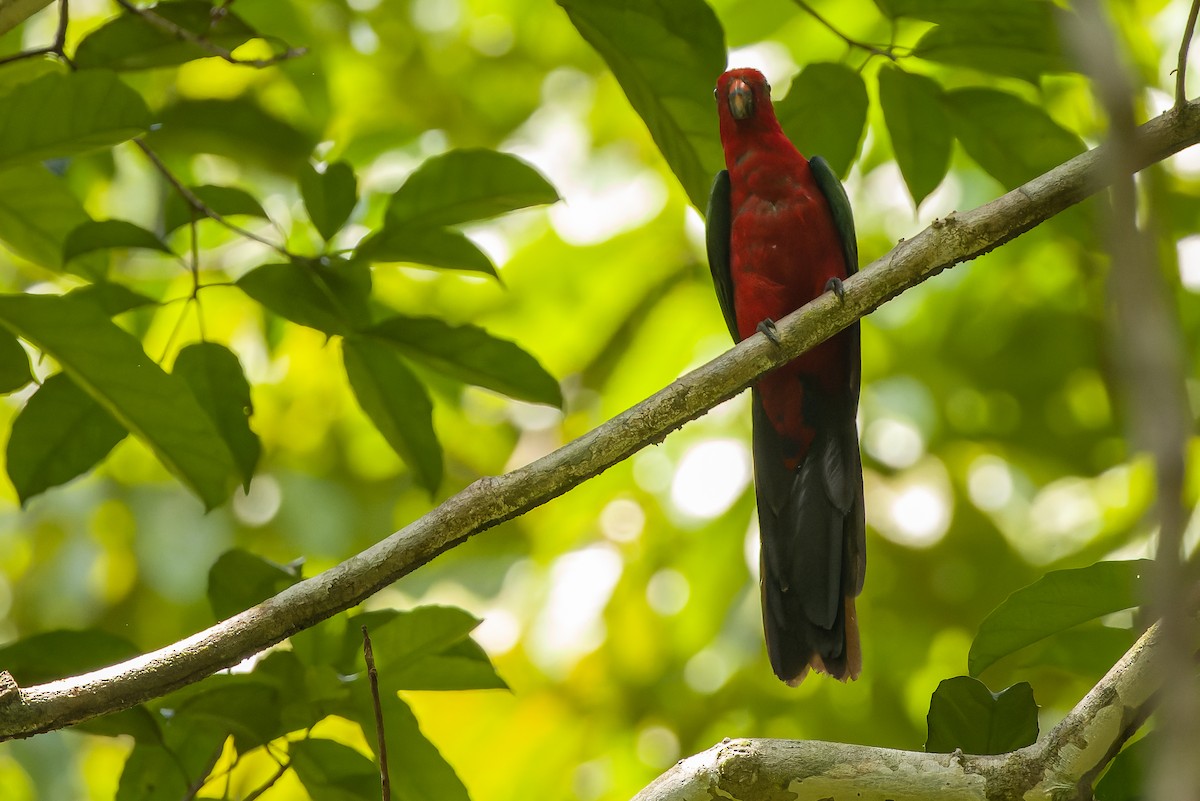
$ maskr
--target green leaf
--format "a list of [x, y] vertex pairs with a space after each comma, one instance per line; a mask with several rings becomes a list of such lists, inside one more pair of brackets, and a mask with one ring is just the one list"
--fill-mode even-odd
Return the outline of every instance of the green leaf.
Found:
[[150, 125], [150, 113], [142, 97], [110, 71], [51, 73], [19, 86], [0, 100], [4, 113], [0, 118], [0, 169], [13, 165], [66, 156], [112, 146], [143, 133]]
[[357, 181], [352, 167], [344, 161], [326, 165], [324, 172], [318, 172], [312, 165], [306, 164], [300, 171], [300, 190], [310, 218], [318, 231], [326, 241], [331, 240], [347, 221], [357, 202]]
[[933, 79], [903, 71], [891, 65], [885, 65], [879, 72], [880, 103], [891, 139], [896, 160], [916, 206], [941, 183], [948, 170], [952, 143], [947, 117], [941, 102], [942, 89]]
[[67, 262], [79, 256], [99, 250], [118, 248], [137, 248], [150, 249], [173, 255], [171, 250], [158, 236], [133, 223], [120, 220], [85, 221], [69, 233], [63, 247], [63, 263]]
[[235, 548], [224, 552], [211, 567], [208, 574], [207, 596], [215, 617], [219, 620], [224, 620], [269, 598], [300, 580], [298, 567], [280, 565], [244, 550]]
[[[289, 744], [290, 765], [311, 798], [321, 801], [378, 801], [380, 793], [380, 772], [372, 761], [351, 748], [333, 740], [317, 738], [308, 738]], [[363, 732], [369, 734], [375, 731], [373, 726]], [[388, 744], [389, 750], [394, 747], [389, 739]]]
[[1010, 190], [1083, 152], [1086, 146], [1077, 135], [1054, 122], [1044, 109], [1006, 92], [984, 88], [968, 88], [947, 92], [944, 99], [955, 134], [968, 154], [986, 171]]
[[489, 257], [462, 233], [446, 228], [397, 228], [386, 226], [365, 239], [356, 249], [356, 257], [373, 262], [403, 262], [438, 268], [480, 272], [496, 276], [496, 270]]
[[6, 64], [0, 72], [0, 97], [8, 96], [16, 87], [34, 80], [50, 73], [65, 74], [69, 68], [55, 57], [48, 55], [36, 58], [28, 58]]
[[33, 380], [28, 354], [18, 341], [16, 337], [6, 331], [0, 331], [0, 394], [7, 394], [15, 391], [25, 386]]
[[867, 91], [861, 75], [850, 67], [836, 63], [809, 63], [793, 81], [787, 96], [775, 105], [776, 114], [784, 130], [800, 151], [810, 158], [816, 155], [823, 156], [840, 176], [844, 178], [857, 154], [866, 124], [868, 105]]
[[[79, 201], [68, 188], [65, 182], [41, 165], [27, 165], [0, 171], [0, 239], [16, 254], [46, 269], [63, 268], [63, 247], [69, 232], [90, 219]], [[107, 257], [98, 254], [73, 261], [68, 268], [73, 272], [91, 279], [101, 279], [107, 270]]]
[[[79, 44], [73, 56], [74, 63], [81, 69], [104, 68], [116, 70], [137, 70], [181, 64], [196, 59], [212, 57], [212, 53], [201, 46], [184, 41], [154, 25], [138, 15], [126, 13], [111, 20], [85, 37]], [[213, 7], [210, 3], [183, 0], [175, 2], [160, 2], [153, 6], [152, 11], [182, 29], [202, 37], [213, 45], [232, 51], [258, 34], [241, 19], [226, 8], [221, 15], [213, 15]]]
[[369, 266], [360, 262], [335, 261], [330, 267], [315, 262], [267, 264], [257, 268], [242, 276], [236, 283], [245, 293], [285, 319], [332, 335], [349, 333], [369, 323], [368, 303], [371, 285]]
[[975, 678], [960, 676], [942, 681], [932, 696], [928, 716], [928, 735], [926, 751], [932, 753], [949, 753], [959, 749], [968, 754], [980, 755], [1005, 753], [1033, 744], [1038, 736], [1038, 707], [1034, 700], [1032, 686], [1023, 681], [995, 694]]
[[418, 482], [432, 494], [436, 491], [442, 480], [443, 464], [442, 450], [434, 431], [432, 420], [432, 404], [424, 386], [391, 348], [376, 341], [357, 337], [348, 337], [344, 342], [343, 353], [346, 373], [358, 403], [390, 445], [412, 470]]
[[1087, 621], [1139, 605], [1144, 596], [1143, 578], [1153, 566], [1149, 560], [1100, 562], [1084, 568], [1049, 572], [1036, 582], [1013, 593], [983, 621], [970, 649], [968, 663], [969, 674], [976, 677], [1001, 658], [1037, 641]]
[[987, 3], [942, 4], [954, 10], [924, 14], [942, 23], [926, 32], [913, 48], [913, 55], [931, 61], [976, 69], [983, 72], [1020, 78], [1036, 84], [1042, 74], [1072, 71], [1058, 35], [1062, 22], [1053, 4], [1047, 0], [1011, 0], [1007, 2]]
[[509, 689], [505, 681], [499, 676], [483, 648], [473, 640], [467, 639], [448, 648], [443, 652], [418, 658], [400, 665], [381, 676], [381, 683], [393, 690], [412, 690], [445, 691], [481, 689]]
[[131, 737], [138, 743], [159, 743], [162, 739], [162, 733], [155, 715], [142, 705], [133, 707], [74, 724], [73, 730], [101, 736], [113, 737], [127, 735]]
[[96, 629], [79, 630], [54, 630], [32, 635], [0, 647], [0, 667], [11, 673], [20, 686], [40, 684], [119, 663], [139, 655], [139, 649], [126, 638]]
[[[410, 708], [393, 692], [381, 693], [380, 701], [388, 753], [388, 763], [394, 797], [401, 799], [449, 801], [469, 801], [469, 796], [461, 781], [433, 743], [426, 738]], [[375, 731], [375, 719], [371, 697], [365, 682], [358, 682], [352, 695], [353, 704], [345, 715], [358, 723], [370, 741], [375, 741], [369, 734]], [[378, 770], [373, 797], [378, 797]]]
[[1094, 798], [1098, 801], [1142, 801], [1146, 796], [1147, 779], [1151, 776], [1150, 769], [1156, 745], [1156, 734], [1152, 733], [1126, 747], [1112, 760], [1103, 776], [1094, 788]]
[[115, 316], [122, 313], [150, 305], [157, 305], [158, 301], [140, 293], [136, 292], [121, 284], [104, 281], [75, 289], [67, 293], [67, 297], [73, 300], [81, 300], [97, 306], [110, 316]]
[[[224, 217], [243, 216], [250, 216], [269, 220], [268, 216], [258, 201], [246, 191], [235, 187], [204, 185], [189, 187], [192, 193], [207, 206]], [[193, 210], [177, 192], [172, 192], [164, 204], [163, 213], [164, 236], [193, 220]], [[200, 214], [195, 219], [205, 219]]]
[[77, 299], [42, 295], [0, 295], [0, 325], [34, 344], [61, 364], [64, 372], [124, 426], [150, 446], [160, 460], [201, 498], [207, 508], [216, 507], [228, 497], [235, 471], [232, 457], [221, 441], [217, 431], [182, 381], [165, 373], [143, 350], [138, 340], [114, 324], [98, 306]]
[[430, 158], [414, 171], [391, 197], [385, 215], [385, 223], [391, 227], [423, 228], [448, 225], [490, 218], [504, 213], [537, 205], [550, 204], [560, 200], [557, 192], [537, 170], [516, 156], [486, 149], [458, 149]]
[[172, 725], [180, 727], [200, 726], [226, 732], [233, 736], [238, 752], [244, 753], [284, 734], [279, 709], [281, 700], [274, 686], [270, 683], [243, 676], [233, 676], [231, 681], [219, 682], [207, 681], [204, 689], [190, 696], [173, 710]]
[[161, 110], [159, 121], [162, 125], [146, 136], [147, 143], [161, 152], [189, 156], [199, 152], [224, 156], [240, 164], [258, 165], [286, 176], [293, 176], [305, 164], [316, 142], [315, 136], [267, 112], [248, 96], [231, 99], [182, 100]]
[[52, 487], [63, 484], [87, 472], [100, 462], [128, 433], [125, 427], [66, 375], [59, 373], [49, 378], [31, 397], [13, 422], [6, 453], [7, 471], [22, 503]]
[[198, 725], [197, 721], [189, 721], [190, 726], [166, 726], [163, 743], [137, 742], [124, 764], [114, 801], [177, 801], [194, 793], [192, 782], [208, 776], [222, 752], [227, 736], [225, 732], [208, 725]]
[[253, 411], [250, 389], [237, 356], [219, 343], [199, 342], [187, 346], [177, 356], [172, 372], [184, 380], [201, 406], [209, 416], [232, 455], [247, 492], [261, 453], [261, 443], [248, 424]]
[[581, 35], [604, 59], [694, 205], [698, 209], [705, 210], [713, 175], [725, 166], [717, 131], [717, 115], [713, 99], [714, 84], [725, 68], [727, 57], [724, 32], [711, 7], [702, 0], [558, 0]]
[[365, 333], [399, 349], [403, 354], [464, 382], [480, 386], [523, 400], [562, 407], [562, 396], [558, 383], [533, 357], [511, 342], [493, 337], [484, 330], [472, 325], [454, 326], [436, 318], [393, 316], [370, 328]]
[[347, 673], [362, 670], [362, 643], [361, 628], [366, 624], [372, 640], [377, 666], [393, 668], [423, 656], [439, 653], [467, 639], [481, 621], [462, 608], [440, 605], [424, 605], [406, 611], [383, 610], [352, 615], [347, 621], [341, 659], [335, 666]]

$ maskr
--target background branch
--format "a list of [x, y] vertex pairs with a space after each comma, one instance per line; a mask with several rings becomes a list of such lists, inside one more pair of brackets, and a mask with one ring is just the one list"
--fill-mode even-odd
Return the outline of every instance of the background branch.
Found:
[[719, 797], [756, 801], [781, 798], [780, 789], [793, 801], [841, 797], [927, 800], [1012, 798], [1039, 799], [1087, 797], [1099, 768], [1106, 764], [1135, 729], [1129, 722], [1143, 720], [1160, 684], [1163, 640], [1157, 625], [1148, 630], [1061, 723], [1032, 746], [1002, 755], [936, 754], [813, 741], [751, 739], [727, 740], [700, 754], [680, 761], [635, 797], [635, 801], [705, 801]]
[[[1101, 189], [1107, 178], [1101, 167], [1104, 147], [1081, 155], [989, 203], [966, 213], [951, 215], [899, 245], [846, 281], [844, 303], [829, 292], [779, 322], [780, 347], [757, 334], [608, 422], [537, 461], [501, 476], [480, 479], [424, 516], [370, 548], [248, 610], [174, 644], [115, 666], [0, 695], [0, 738], [26, 736], [129, 707], [205, 677], [356, 604], [469, 537], [549, 501], [621, 461], [738, 392], [764, 372], [795, 357], [899, 293], [950, 266], [988, 252]], [[1138, 169], [1200, 141], [1200, 103], [1193, 103], [1141, 126], [1136, 139]]]

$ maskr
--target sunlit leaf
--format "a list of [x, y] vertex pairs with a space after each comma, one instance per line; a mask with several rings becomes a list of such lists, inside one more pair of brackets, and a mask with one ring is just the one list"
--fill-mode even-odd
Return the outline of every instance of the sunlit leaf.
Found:
[[28, 354], [13, 335], [5, 330], [0, 330], [0, 394], [7, 394], [15, 391], [25, 386], [33, 380]]
[[[173, 35], [138, 15], [126, 13], [111, 20], [89, 34], [81, 41], [73, 56], [76, 65], [83, 69], [102, 67], [115, 70], [135, 70], [181, 64], [191, 60], [213, 56], [212, 51]], [[210, 3], [191, 0], [178, 0], [174, 2], [159, 2], [151, 10], [164, 19], [220, 48], [231, 51], [258, 34], [234, 13], [226, 8], [218, 15]]]
[[776, 113], [782, 127], [800, 151], [807, 157], [823, 156], [840, 176], [845, 177], [858, 151], [866, 124], [868, 104], [867, 91], [861, 75], [850, 67], [836, 63], [817, 62], [808, 64], [793, 81], [787, 96], [775, 104]]
[[209, 416], [235, 460], [245, 489], [248, 489], [261, 453], [261, 443], [248, 424], [253, 411], [249, 386], [236, 355], [222, 345], [210, 342], [200, 342], [186, 346], [177, 356], [172, 372], [184, 380], [201, 406]]
[[128, 433], [124, 426], [66, 375], [61, 373], [50, 377], [31, 397], [13, 422], [6, 453], [7, 471], [22, 503], [52, 487], [63, 484], [87, 472], [100, 462]]
[[952, 143], [948, 120], [941, 102], [942, 89], [935, 81], [924, 76], [909, 73], [890, 65], [885, 65], [879, 72], [880, 102], [896, 159], [914, 202], [918, 206], [941, 182], [948, 170]]
[[725, 166], [717, 132], [717, 114], [712, 94], [717, 80], [725, 68], [727, 57], [724, 32], [711, 7], [702, 0], [558, 0], [583, 38], [602, 56], [644, 123], [696, 209], [705, 209], [713, 175]]
[[[43, 165], [25, 165], [0, 171], [0, 239], [16, 254], [46, 269], [57, 269], [64, 266], [63, 247], [69, 233], [90, 219], [79, 201], [61, 179], [51, 173]], [[68, 266], [71, 271], [92, 279], [102, 278], [107, 268], [107, 257], [101, 254], [76, 259]]]
[[1138, 605], [1143, 599], [1143, 580], [1153, 564], [1147, 560], [1098, 562], [1086, 568], [1052, 571], [1034, 583], [1014, 592], [983, 621], [972, 644], [968, 659], [969, 674], [977, 676], [1001, 658], [1041, 639], [1084, 622]]
[[[246, 191], [235, 187], [205, 185], [190, 187], [190, 191], [209, 208], [224, 217], [247, 216], [269, 219], [259, 202]], [[171, 192], [164, 204], [163, 213], [163, 222], [164, 234], [168, 234], [195, 219], [206, 219], [203, 215], [195, 212], [177, 192]]]
[[357, 257], [372, 262], [386, 262], [408, 263], [438, 268], [479, 272], [495, 276], [496, 270], [489, 257], [462, 233], [448, 228], [415, 228], [404, 227], [396, 228], [386, 226], [361, 242], [356, 252]]
[[141, 96], [110, 71], [91, 71], [68, 73], [51, 73], [19, 86], [0, 100], [4, 113], [0, 117], [0, 168], [81, 153], [118, 144], [144, 132], [150, 125], [150, 112]]
[[968, 154], [1007, 189], [1012, 189], [1083, 152], [1086, 148], [1080, 137], [1059, 125], [1040, 107], [1006, 92], [985, 88], [965, 88], [946, 93], [944, 100], [954, 132]]
[[1038, 735], [1038, 707], [1034, 700], [1032, 686], [1023, 681], [995, 694], [975, 678], [960, 676], [942, 681], [932, 696], [928, 716], [928, 736], [925, 750], [932, 753], [949, 753], [959, 749], [968, 754], [995, 754], [1006, 753], [1034, 743]]
[[443, 467], [442, 449], [434, 431], [432, 421], [432, 404], [423, 385], [390, 347], [374, 340], [348, 336], [343, 347], [345, 368], [350, 385], [360, 406], [390, 445], [412, 470], [419, 484], [433, 494], [441, 483]]
[[63, 261], [67, 262], [79, 256], [99, 250], [118, 248], [137, 248], [154, 250], [172, 255], [171, 249], [153, 233], [133, 223], [121, 220], [86, 221], [69, 233], [63, 246]]
[[369, 315], [367, 305], [371, 286], [369, 268], [364, 264], [356, 262], [336, 262], [329, 267], [314, 263], [299, 264], [290, 262], [265, 265], [252, 270], [237, 281], [237, 285], [248, 295], [285, 319], [331, 334], [346, 334], [366, 324]]
[[558, 382], [530, 355], [513, 343], [492, 336], [482, 329], [471, 325], [454, 326], [436, 318], [393, 316], [368, 329], [365, 333], [398, 348], [405, 354], [455, 378], [523, 400], [561, 407], [562, 397]]
[[328, 241], [342, 228], [357, 204], [357, 181], [352, 167], [344, 162], [336, 162], [326, 166], [323, 172], [318, 172], [313, 166], [306, 164], [300, 171], [299, 181], [302, 196], [310, 218], [322, 237]]
[[0, 295], [0, 324], [38, 347], [61, 364], [64, 372], [125, 427], [149, 445], [161, 461], [199, 496], [208, 509], [217, 506], [229, 496], [235, 470], [232, 458], [209, 419], [180, 379], [167, 375], [143, 350], [138, 340], [114, 324], [99, 306], [76, 299], [42, 295]]

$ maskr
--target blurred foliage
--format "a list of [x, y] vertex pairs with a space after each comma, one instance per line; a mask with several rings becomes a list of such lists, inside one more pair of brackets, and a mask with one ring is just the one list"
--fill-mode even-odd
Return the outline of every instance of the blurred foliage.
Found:
[[[260, 0], [162, 2], [162, 17], [240, 59], [278, 62], [258, 68], [230, 63], [104, 2], [74, 0], [64, 46], [78, 72], [47, 56], [0, 64], [0, 284], [0, 374], [9, 441], [0, 517], [0, 665], [28, 683], [77, 672], [175, 641], [369, 546], [477, 478], [524, 464], [588, 430], [728, 347], [707, 274], [698, 206], [721, 159], [710, 89], [724, 64], [761, 67], [770, 79], [787, 132], [846, 177], [865, 264], [937, 217], [982, 203], [1104, 138], [1103, 121], [1055, 34], [1064, 13], [1049, 0], [829, 0], [812, 4], [841, 35], [788, 1]], [[1128, 447], [1105, 339], [1107, 259], [1096, 231], [1103, 204], [1092, 200], [989, 254], [903, 294], [863, 321], [862, 431], [870, 543], [866, 588], [859, 602], [865, 670], [851, 685], [811, 679], [794, 691], [772, 679], [760, 637], [747, 398], [740, 397], [563, 497], [481, 536], [255, 663], [83, 728], [0, 745], [0, 798], [153, 798], [211, 775], [198, 798], [242, 798], [271, 783], [265, 798], [376, 797], [373, 722], [358, 660], [359, 625], [370, 624], [380, 662], [397, 798], [626, 798], [679, 758], [725, 737], [774, 736], [922, 748], [934, 689], [968, 669], [986, 683], [950, 700], [948, 717], [989, 715], [987, 699], [1021, 698], [1006, 747], [1029, 736], [1031, 700], [990, 691], [1028, 681], [1044, 728], [1061, 717], [1135, 639], [1136, 564], [1046, 575], [1150, 554], [1150, 465]], [[1198, 398], [1200, 160], [1187, 151], [1143, 172], [1140, 189], [1176, 294]], [[1145, 118], [1167, 109], [1184, 0], [1112, 0]], [[58, 18], [52, 6], [0, 39], [0, 58], [53, 41]], [[1081, 600], [1081, 610], [1048, 620], [1039, 604], [1051, 596]], [[198, 201], [241, 227], [248, 237], [197, 213]], [[140, 134], [178, 187], [129, 138]]]

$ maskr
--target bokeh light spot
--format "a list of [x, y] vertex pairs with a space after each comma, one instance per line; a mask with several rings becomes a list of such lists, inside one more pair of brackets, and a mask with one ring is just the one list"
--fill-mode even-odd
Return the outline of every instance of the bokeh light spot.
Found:
[[685, 453], [675, 473], [671, 488], [671, 500], [676, 509], [692, 518], [711, 519], [723, 514], [745, 489], [750, 479], [749, 455], [745, 444], [738, 440], [728, 439], [716, 439], [698, 443]]
[[653, 610], [659, 614], [665, 616], [675, 615], [685, 608], [690, 594], [690, 585], [686, 577], [678, 571], [673, 569], [664, 569], [655, 573], [647, 584], [646, 593], [648, 603]]

